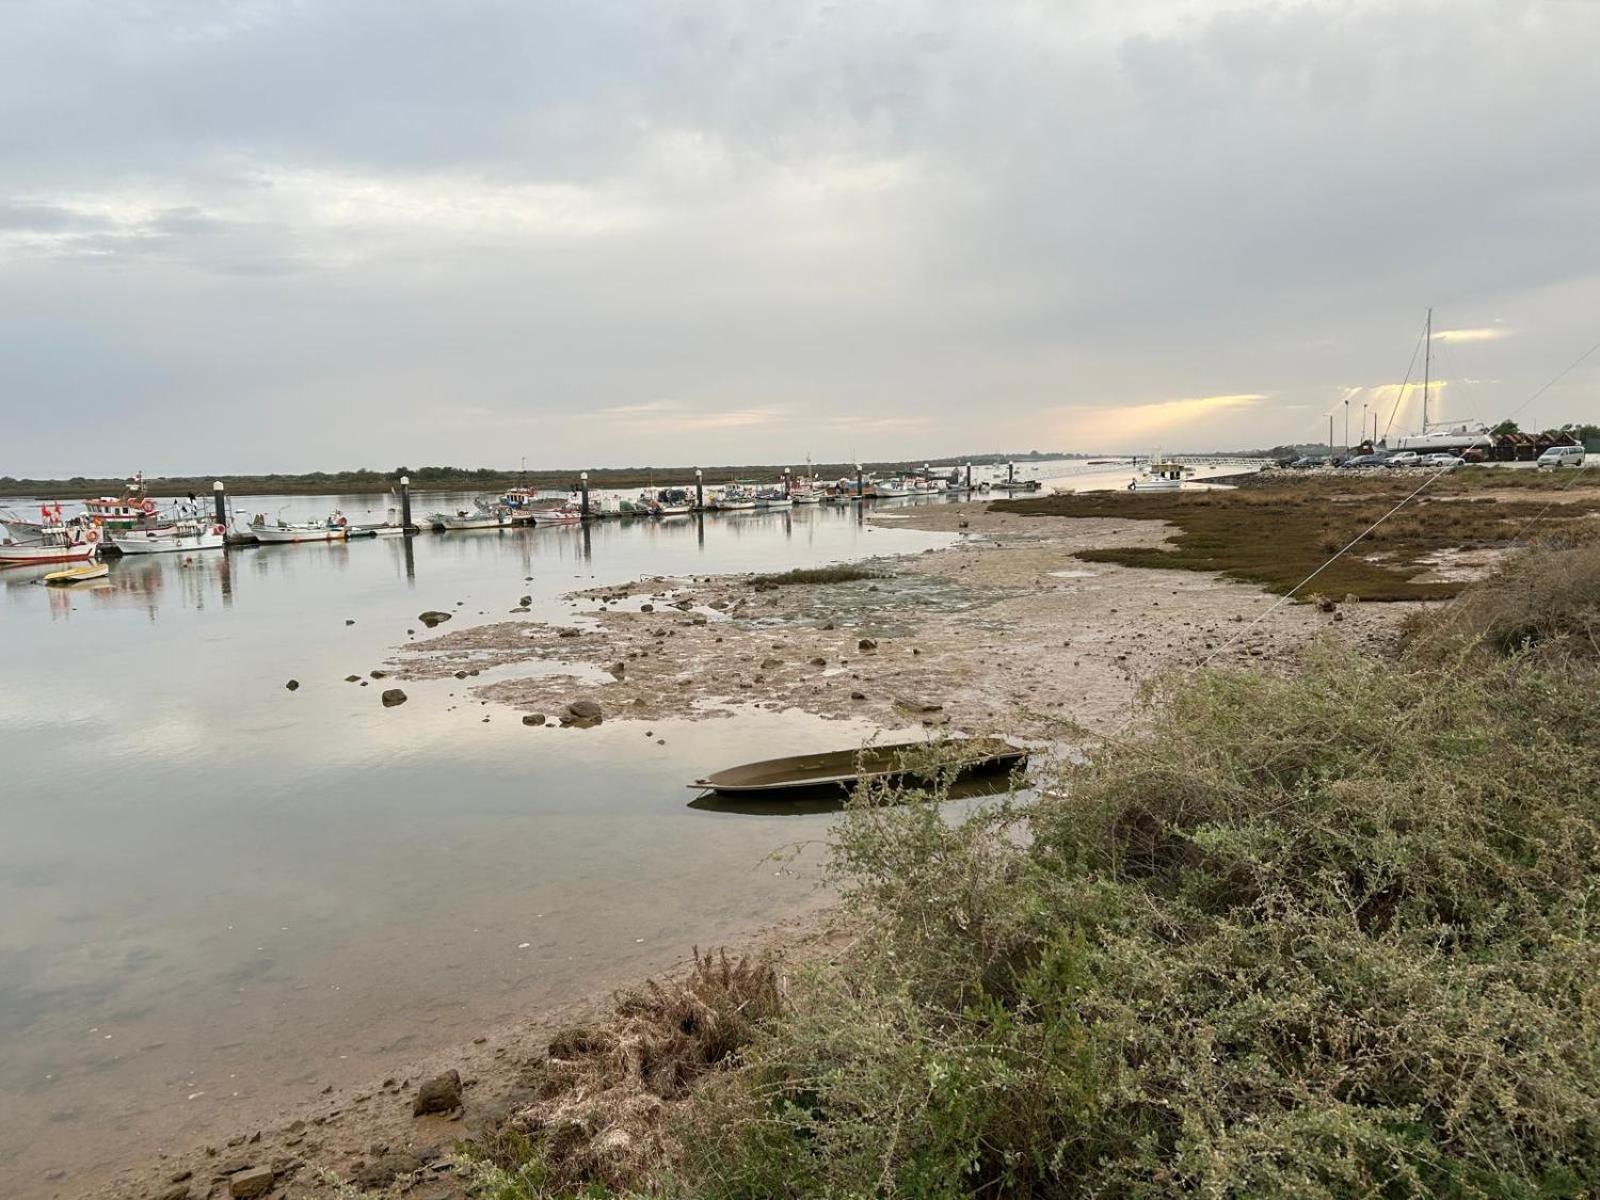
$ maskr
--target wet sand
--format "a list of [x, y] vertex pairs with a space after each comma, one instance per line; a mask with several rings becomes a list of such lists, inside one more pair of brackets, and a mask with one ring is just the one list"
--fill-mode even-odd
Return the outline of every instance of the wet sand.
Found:
[[1292, 665], [1316, 637], [1379, 650], [1391, 642], [1407, 604], [1341, 605], [1334, 615], [1304, 604], [1285, 604], [1259, 625], [1249, 625], [1278, 599], [1250, 586], [1203, 574], [1083, 563], [1075, 552], [1104, 545], [1160, 547], [1170, 528], [1159, 522], [1030, 517], [988, 512], [977, 503], [880, 515], [873, 520], [962, 535], [951, 548], [861, 564], [882, 577], [851, 582], [764, 588], [757, 576], [653, 578], [625, 587], [573, 592], [568, 623], [514, 619], [417, 640], [387, 664], [404, 680], [491, 671], [495, 679], [470, 687], [472, 696], [555, 721], [576, 698], [599, 703], [607, 719], [717, 718], [738, 704], [868, 720], [884, 727], [917, 725], [1052, 738], [1071, 726], [1102, 734], [1126, 722], [1142, 683], [1220, 654], [1218, 661]]

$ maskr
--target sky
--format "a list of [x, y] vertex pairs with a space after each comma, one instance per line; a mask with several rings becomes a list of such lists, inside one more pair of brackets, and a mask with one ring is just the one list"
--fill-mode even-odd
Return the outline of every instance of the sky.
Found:
[[1593, 0], [960, 0], [640, 0], [94, 0], [0, 0], [0, 476], [261, 472], [436, 464], [548, 467], [910, 458], [979, 452], [1204, 450], [1320, 440], [1376, 413], [1398, 433], [1420, 422], [1420, 388], [1402, 389], [1433, 306], [1432, 415], [1540, 424], [1600, 419], [1600, 351], [1548, 385], [1600, 338], [1600, 10]]

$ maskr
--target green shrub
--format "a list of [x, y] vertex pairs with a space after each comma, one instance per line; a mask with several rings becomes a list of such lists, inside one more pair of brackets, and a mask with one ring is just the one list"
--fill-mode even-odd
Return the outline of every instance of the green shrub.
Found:
[[1600, 854], [1600, 692], [1510, 661], [1371, 663], [1323, 654], [1296, 680], [1212, 671], [1182, 680], [1155, 698], [1148, 733], [1058, 766], [1036, 806], [1004, 804], [950, 825], [930, 801], [901, 807], [853, 806], [835, 840], [835, 868], [865, 933], [844, 963], [804, 980], [790, 1018], [768, 1027], [746, 1052], [747, 1070], [696, 1103], [685, 1171], [690, 1194], [720, 1196], [1218, 1195], [1559, 1196], [1600, 1187], [1600, 943], [1591, 918]]

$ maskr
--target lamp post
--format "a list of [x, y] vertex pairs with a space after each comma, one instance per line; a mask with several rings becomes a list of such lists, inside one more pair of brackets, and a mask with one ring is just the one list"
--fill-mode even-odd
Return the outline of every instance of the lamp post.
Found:
[[1344, 401], [1344, 432], [1346, 453], [1349, 453], [1350, 446], [1348, 425], [1348, 421], [1350, 409], [1350, 403], [1348, 397]]

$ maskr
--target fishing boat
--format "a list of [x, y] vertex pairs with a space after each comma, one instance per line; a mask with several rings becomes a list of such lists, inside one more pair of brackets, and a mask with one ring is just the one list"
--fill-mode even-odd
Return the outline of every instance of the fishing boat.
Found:
[[97, 555], [101, 539], [100, 531], [93, 528], [74, 527], [56, 532], [50, 532], [37, 539], [16, 539], [8, 535], [0, 540], [0, 565], [38, 565], [54, 563], [84, 562], [93, 560]]
[[348, 521], [337, 509], [322, 523], [285, 523], [280, 519], [269, 523], [263, 515], [259, 514], [253, 519], [249, 527], [249, 533], [262, 543], [297, 543], [342, 540], [346, 536]]
[[899, 476], [884, 480], [868, 480], [863, 495], [872, 498], [897, 498], [912, 495], [913, 489], [909, 481]]
[[1145, 466], [1142, 478], [1136, 476], [1128, 485], [1128, 490], [1139, 492], [1167, 492], [1180, 490], [1187, 476], [1193, 473], [1193, 468], [1181, 463], [1162, 459], [1158, 452]]
[[654, 517], [685, 515], [693, 511], [695, 504], [693, 491], [684, 487], [648, 490], [640, 494], [640, 501]]
[[756, 497], [749, 489], [738, 483], [733, 483], [719, 490], [709, 506], [720, 511], [754, 510], [757, 506]]
[[998, 738], [970, 738], [939, 743], [911, 742], [786, 757], [749, 763], [719, 771], [690, 783], [688, 787], [735, 796], [769, 795], [778, 798], [804, 791], [850, 790], [863, 781], [915, 784], [929, 783], [936, 774], [953, 781], [983, 773], [1009, 771], [1027, 762], [1028, 752]]
[[801, 505], [818, 504], [825, 498], [820, 491], [808, 489], [794, 491], [791, 496], [792, 503]]
[[130, 529], [147, 522], [157, 514], [157, 502], [147, 494], [142, 472], [138, 472], [129, 480], [126, 492], [122, 497], [104, 496], [83, 500], [86, 521], [106, 529]]
[[436, 518], [446, 531], [458, 531], [506, 527], [512, 523], [509, 510], [479, 499], [471, 510], [459, 509], [447, 514], [436, 514]]
[[106, 563], [97, 561], [49, 572], [43, 576], [43, 582], [50, 586], [66, 586], [106, 577], [109, 569]]
[[755, 497], [756, 507], [764, 509], [784, 509], [793, 507], [794, 500], [781, 489], [777, 488], [759, 490]]
[[585, 517], [580, 505], [568, 503], [558, 507], [534, 510], [532, 517], [533, 523], [537, 526], [581, 523]]
[[166, 525], [109, 532], [107, 536], [108, 547], [124, 554], [145, 554], [220, 549], [225, 546], [227, 529], [225, 525], [191, 521]]

